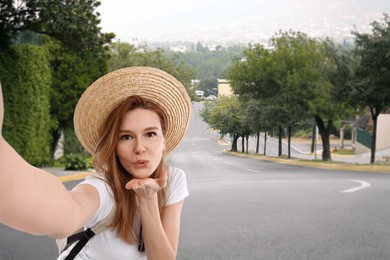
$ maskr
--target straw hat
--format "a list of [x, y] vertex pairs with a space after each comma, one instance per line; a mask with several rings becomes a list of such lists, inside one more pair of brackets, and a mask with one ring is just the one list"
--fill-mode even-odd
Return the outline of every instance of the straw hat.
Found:
[[156, 104], [162, 109], [166, 116], [165, 148], [167, 152], [171, 151], [179, 144], [188, 128], [191, 110], [191, 102], [186, 90], [180, 82], [172, 76], [165, 72], [156, 68], [144, 67], [130, 67], [117, 70], [109, 73], [95, 81], [83, 94], [77, 104], [74, 115], [74, 125], [76, 134], [80, 142], [89, 153], [93, 154], [100, 139], [102, 132], [102, 126], [113, 109], [117, 107], [122, 101], [133, 95], [138, 95]]

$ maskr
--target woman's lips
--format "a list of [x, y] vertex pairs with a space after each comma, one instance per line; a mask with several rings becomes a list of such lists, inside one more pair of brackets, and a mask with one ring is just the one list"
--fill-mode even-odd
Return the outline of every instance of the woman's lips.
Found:
[[146, 160], [137, 160], [134, 164], [136, 168], [144, 168], [148, 166], [148, 161]]

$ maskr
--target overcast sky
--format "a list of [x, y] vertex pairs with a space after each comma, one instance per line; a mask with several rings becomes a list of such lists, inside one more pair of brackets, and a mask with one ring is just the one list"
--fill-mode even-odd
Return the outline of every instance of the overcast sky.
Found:
[[124, 41], [130, 41], [135, 38], [141, 41], [211, 39], [225, 36], [236, 37], [243, 35], [249, 35], [253, 38], [264, 36], [281, 29], [286, 30], [308, 31], [323, 30], [328, 27], [329, 32], [336, 31], [335, 27], [350, 27], [350, 31], [355, 27], [360, 30], [367, 30], [362, 27], [373, 21], [381, 19], [384, 12], [390, 13], [390, 0], [346, 0], [342, 1], [324, 0], [243, 0], [236, 1], [222, 0], [102, 0], [98, 10], [101, 15], [103, 32], [114, 32], [118, 38]]

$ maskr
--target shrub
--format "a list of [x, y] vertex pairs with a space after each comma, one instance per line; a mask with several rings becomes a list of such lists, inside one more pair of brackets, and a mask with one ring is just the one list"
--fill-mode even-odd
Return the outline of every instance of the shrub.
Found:
[[22, 157], [30, 163], [36, 166], [40, 166], [48, 164], [51, 158], [50, 145], [52, 138], [51, 131], [55, 123], [50, 116], [50, 112], [51, 74], [49, 66], [47, 50], [43, 47], [24, 44], [21, 44], [6, 50], [0, 50], [0, 77], [3, 89], [4, 104], [5, 108], [4, 115], [3, 135], [7, 140]]
[[82, 154], [68, 153], [70, 154], [66, 154], [63, 158], [63, 161], [65, 166], [65, 170], [85, 170], [91, 167], [90, 161], [88, 157]]

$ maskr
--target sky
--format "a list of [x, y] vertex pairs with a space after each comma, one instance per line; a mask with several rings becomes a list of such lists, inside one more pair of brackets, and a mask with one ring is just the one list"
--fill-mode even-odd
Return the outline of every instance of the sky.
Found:
[[183, 0], [101, 0], [101, 6], [96, 10], [100, 13], [102, 32], [114, 32], [121, 41], [129, 42], [136, 41], [144, 42], [163, 41], [232, 41], [255, 42], [271, 36], [280, 30], [286, 31], [290, 29], [307, 33], [312, 36], [327, 36], [344, 37], [356, 29], [360, 32], [367, 32], [371, 29], [370, 24], [373, 20], [381, 21], [384, 12], [390, 14], [390, 0], [346, 0], [342, 1], [324, 0], [241, 0], [237, 1], [225, 0], [197, 0], [193, 1]]

